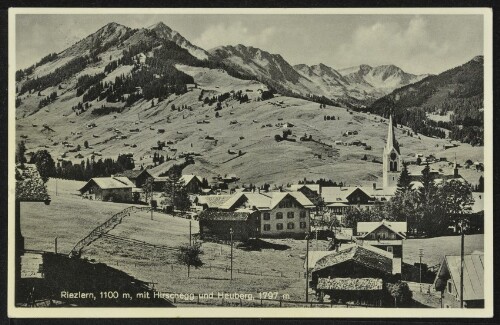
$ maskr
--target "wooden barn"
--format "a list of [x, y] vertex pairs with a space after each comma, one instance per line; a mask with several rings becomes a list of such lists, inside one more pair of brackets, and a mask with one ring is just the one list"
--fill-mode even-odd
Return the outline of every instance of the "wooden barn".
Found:
[[96, 200], [119, 202], [133, 202], [133, 189], [136, 189], [135, 184], [126, 177], [98, 177], [91, 179], [79, 190], [82, 196], [89, 199]]
[[310, 285], [322, 300], [326, 295], [332, 301], [340, 303], [352, 303], [371, 306], [381, 306], [385, 300], [384, 284], [395, 280], [393, 273], [393, 264], [390, 255], [385, 252], [373, 247], [367, 247], [355, 245], [331, 254], [325, 256], [317, 261], [312, 272], [312, 278]]
[[202, 239], [207, 238], [214, 238], [222, 240], [230, 240], [230, 231], [233, 230], [233, 240], [245, 241], [251, 238], [259, 237], [259, 212], [257, 211], [242, 209], [235, 211], [226, 211], [214, 209], [203, 210], [199, 216], [200, 235]]

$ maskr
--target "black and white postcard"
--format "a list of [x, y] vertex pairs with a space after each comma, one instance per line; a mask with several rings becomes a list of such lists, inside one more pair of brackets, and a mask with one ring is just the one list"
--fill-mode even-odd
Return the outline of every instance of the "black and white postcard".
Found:
[[12, 317], [489, 317], [493, 315], [493, 186], [492, 13], [486, 8], [438, 9], [87, 9], [15, 8], [9, 10], [9, 268], [8, 314]]

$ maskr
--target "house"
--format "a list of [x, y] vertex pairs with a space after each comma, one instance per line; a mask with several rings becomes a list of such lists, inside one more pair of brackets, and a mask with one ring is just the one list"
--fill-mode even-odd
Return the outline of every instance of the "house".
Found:
[[245, 241], [251, 238], [259, 237], [259, 212], [255, 210], [243, 209], [239, 209], [235, 211], [227, 211], [216, 209], [209, 209], [201, 212], [199, 219], [200, 235], [202, 239], [211, 238], [216, 238], [224, 240], [230, 240], [232, 231], [233, 240]]
[[262, 237], [292, 237], [303, 238], [310, 228], [309, 224], [310, 214], [310, 210], [315, 207], [311, 201], [301, 192], [268, 192], [264, 193], [260, 192], [243, 192], [235, 193], [232, 197], [218, 208], [222, 210], [234, 211], [242, 208], [251, 209], [259, 211], [260, 217], [260, 226], [259, 230]]
[[148, 179], [153, 180], [153, 176], [145, 169], [143, 170], [127, 170], [120, 173], [114, 176], [121, 177], [127, 177], [128, 179], [134, 183], [135, 187], [141, 188], [147, 181]]
[[403, 242], [406, 238], [407, 226], [407, 222], [392, 222], [383, 220], [379, 222], [358, 222], [356, 232], [356, 242], [361, 245], [370, 245], [392, 254], [395, 265], [399, 265], [399, 274], [403, 256]]
[[293, 192], [298, 192], [296, 191], [303, 193], [309, 200], [315, 204], [317, 204], [321, 198], [321, 186], [318, 184], [294, 184], [290, 186], [290, 190]]
[[200, 193], [202, 188], [203, 181], [202, 180], [199, 176], [193, 175], [182, 175], [181, 178], [184, 182], [186, 191], [189, 193]]
[[133, 189], [136, 189], [135, 184], [126, 177], [99, 177], [90, 179], [80, 190], [82, 197], [96, 200], [120, 202], [133, 202]]
[[[484, 308], [484, 255], [480, 254], [464, 255], [463, 272], [463, 299], [465, 308]], [[435, 290], [441, 292], [442, 303], [442, 307], [447, 308], [460, 308], [460, 289], [461, 257], [459, 256], [445, 256], [438, 271], [434, 283]]]
[[337, 216], [340, 220], [350, 206], [356, 206], [363, 209], [368, 209], [374, 205], [375, 200], [366, 189], [359, 187], [323, 187], [321, 194], [326, 205], [330, 212]]
[[381, 306], [383, 302], [385, 293], [384, 292], [385, 283], [391, 282], [396, 278], [393, 268], [393, 263], [390, 254], [374, 247], [354, 245], [338, 251], [333, 252], [319, 259], [316, 263], [312, 271], [312, 279], [309, 285], [319, 294], [322, 300], [327, 296], [332, 301], [345, 303], [349, 302], [362, 305]]

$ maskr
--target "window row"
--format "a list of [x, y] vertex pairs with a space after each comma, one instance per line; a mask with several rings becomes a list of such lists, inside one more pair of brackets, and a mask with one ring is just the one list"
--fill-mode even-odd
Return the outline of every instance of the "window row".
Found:
[[[289, 223], [287, 223], [287, 229], [290, 230], [295, 229], [295, 223], [291, 222]], [[283, 230], [284, 228], [284, 224], [282, 223], [277, 223], [276, 226], [276, 230]], [[263, 230], [266, 231], [271, 231], [271, 225], [269, 224], [264, 224], [263, 226]], [[305, 222], [300, 222], [299, 225], [300, 229], [306, 229], [307, 227], [307, 223]]]
[[[270, 220], [271, 218], [271, 214], [268, 212], [264, 212], [263, 215], [263, 220]], [[277, 220], [278, 219], [283, 219], [283, 213], [281, 212], [277, 212], [275, 216]], [[287, 213], [287, 218], [290, 219], [294, 218], [294, 212], [290, 211], [288, 212]], [[304, 211], [300, 211], [300, 218], [306, 218], [306, 211], [302, 210]]]

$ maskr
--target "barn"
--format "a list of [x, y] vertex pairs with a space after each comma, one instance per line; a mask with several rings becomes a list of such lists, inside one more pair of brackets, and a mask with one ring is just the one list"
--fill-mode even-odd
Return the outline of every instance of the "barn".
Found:
[[126, 177], [99, 177], [90, 179], [80, 190], [82, 197], [94, 200], [121, 202], [133, 202], [133, 189], [136, 189], [135, 184]]
[[149, 179], [153, 180], [153, 176], [145, 169], [141, 170], [127, 170], [120, 173], [115, 176], [120, 177], [125, 177], [127, 178], [134, 183], [135, 187], [142, 187], [147, 181]]
[[214, 209], [203, 210], [199, 216], [200, 235], [202, 239], [211, 238], [215, 238], [229, 241], [231, 230], [233, 231], [233, 240], [245, 241], [251, 238], [259, 237], [259, 212], [257, 211], [246, 209], [242, 209], [234, 211], [226, 211]]
[[321, 298], [328, 296], [330, 300], [344, 303], [348, 302], [362, 305], [377, 306], [381, 306], [385, 299], [384, 284], [394, 280], [393, 269], [393, 263], [390, 254], [376, 248], [355, 245], [323, 257], [318, 260], [312, 272], [311, 286]]

